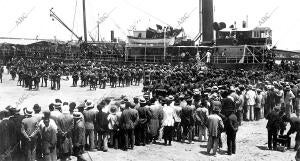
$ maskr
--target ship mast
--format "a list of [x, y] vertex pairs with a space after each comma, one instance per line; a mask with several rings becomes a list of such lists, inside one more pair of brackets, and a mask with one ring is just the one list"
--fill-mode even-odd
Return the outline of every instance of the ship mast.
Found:
[[87, 42], [87, 35], [86, 22], [86, 15], [85, 4], [85, 0], [81, 1], [83, 2], [83, 18], [84, 32], [84, 42]]

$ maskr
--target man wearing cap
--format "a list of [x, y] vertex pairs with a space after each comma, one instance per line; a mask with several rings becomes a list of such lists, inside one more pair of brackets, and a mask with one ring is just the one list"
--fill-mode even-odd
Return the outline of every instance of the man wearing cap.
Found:
[[151, 114], [148, 108], [146, 108], [146, 100], [143, 98], [141, 98], [140, 101], [140, 107], [138, 108], [137, 109], [139, 117], [138, 124], [136, 127], [137, 133], [136, 140], [136, 144], [139, 146], [141, 143], [144, 147], [145, 146], [147, 138], [147, 134], [148, 124], [150, 120], [151, 116]]
[[28, 161], [34, 161], [36, 158], [36, 151], [37, 139], [37, 135], [39, 131], [38, 128], [38, 124], [40, 120], [36, 117], [32, 117], [32, 115], [33, 111], [31, 111], [26, 108], [24, 111], [24, 113], [26, 116], [27, 117], [22, 120], [21, 131], [21, 132], [24, 137], [24, 138], [22, 141], [22, 146], [25, 156], [25, 160]]
[[94, 109], [94, 105], [92, 101], [91, 100], [87, 100], [85, 104], [85, 110], [83, 112], [85, 124], [86, 135], [86, 139], [89, 139], [89, 143], [88, 145], [86, 141], [86, 145], [87, 145], [89, 150], [94, 151], [95, 149], [95, 141], [94, 128], [94, 124], [96, 121], [97, 110], [96, 112]]
[[[279, 106], [275, 106], [273, 110], [266, 116], [267, 121], [268, 120], [266, 128], [267, 128], [268, 132], [268, 146], [269, 150], [276, 150], [277, 148], [277, 138], [278, 132], [280, 128], [282, 121], [279, 115], [280, 108]], [[272, 145], [273, 142], [273, 147]]]
[[73, 151], [73, 155], [76, 156], [78, 161], [83, 161], [85, 160], [82, 155], [84, 153], [85, 137], [85, 130], [84, 119], [81, 113], [76, 109], [75, 109], [73, 113], [74, 125], [74, 127], [72, 131], [72, 135]]
[[62, 108], [62, 115], [59, 116], [57, 121], [58, 131], [58, 138], [57, 136], [59, 149], [58, 151], [59, 153], [59, 159], [60, 157], [61, 161], [65, 161], [66, 159], [70, 157], [72, 150], [71, 133], [74, 126], [73, 116], [69, 113], [69, 109], [68, 105], [64, 105]]
[[220, 113], [220, 109], [219, 106], [215, 106], [213, 110], [212, 109], [212, 114], [208, 116], [207, 126], [208, 128], [208, 132], [209, 136], [207, 146], [207, 153], [211, 153], [210, 152], [213, 147], [213, 155], [216, 155], [217, 150], [219, 143], [219, 139], [220, 135], [219, 135], [224, 128], [224, 126], [223, 122], [221, 118], [218, 114]]

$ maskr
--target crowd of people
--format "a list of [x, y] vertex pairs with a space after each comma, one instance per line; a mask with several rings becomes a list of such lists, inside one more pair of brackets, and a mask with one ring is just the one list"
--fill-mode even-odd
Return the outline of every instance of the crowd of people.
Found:
[[[300, 143], [300, 79], [297, 78], [297, 74], [289, 71], [279, 70], [274, 71], [250, 70], [231, 70], [215, 69], [199, 70], [193, 64], [161, 65], [130, 65], [124, 66], [131, 69], [141, 69], [143, 77], [138, 80], [143, 81], [143, 97], [135, 97], [131, 100], [125, 96], [114, 99], [106, 99], [96, 102], [86, 100], [79, 104], [72, 102], [64, 102], [57, 98], [47, 111], [41, 112], [41, 107], [37, 104], [23, 110], [24, 115], [20, 115], [20, 109], [8, 105], [0, 116], [2, 120], [0, 124], [2, 138], [10, 138], [1, 141], [1, 160], [18, 160], [23, 157], [27, 160], [55, 160], [59, 158], [66, 161], [72, 154], [80, 160], [85, 160], [82, 154], [85, 150], [92, 151], [101, 150], [105, 152], [111, 148], [127, 150], [132, 149], [136, 146], [142, 146], [163, 140], [164, 145], [171, 146], [173, 140], [180, 142], [186, 142], [190, 144], [194, 141], [207, 141], [207, 153], [217, 154], [217, 149], [222, 147], [221, 133], [227, 133], [227, 152], [229, 156], [237, 152], [236, 141], [236, 134], [243, 121], [256, 121], [266, 117], [268, 121], [267, 125], [268, 137], [268, 150], [278, 150], [278, 137], [287, 138], [296, 131], [295, 150], [298, 150]], [[60, 63], [48, 65], [52, 68], [58, 65], [58, 70], [67, 73], [78, 66], [83, 67], [90, 71], [97, 67], [107, 68], [116, 73], [114, 69], [122, 66], [97, 64], [90, 62], [84, 65], [74, 64], [70, 66]], [[18, 65], [10, 66], [11, 70], [16, 67], [26, 67], [26, 61], [18, 60], [16, 64], [23, 62]], [[37, 65], [30, 69], [42, 68], [45, 63], [31, 63]], [[292, 126], [286, 133], [287, 122]], [[108, 82], [112, 83], [111, 77]], [[64, 65], [68, 67], [60, 68]], [[132, 84], [129, 80], [128, 85]], [[6, 128], [10, 130], [1, 130]], [[295, 118], [292, 113], [296, 114]]]

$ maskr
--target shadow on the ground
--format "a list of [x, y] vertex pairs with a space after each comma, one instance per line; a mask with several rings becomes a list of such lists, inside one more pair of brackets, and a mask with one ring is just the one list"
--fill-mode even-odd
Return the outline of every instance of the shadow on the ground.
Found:
[[201, 148], [207, 148], [207, 147], [206, 143], [205, 145], [200, 145]]
[[269, 150], [267, 146], [255, 146], [261, 150]]

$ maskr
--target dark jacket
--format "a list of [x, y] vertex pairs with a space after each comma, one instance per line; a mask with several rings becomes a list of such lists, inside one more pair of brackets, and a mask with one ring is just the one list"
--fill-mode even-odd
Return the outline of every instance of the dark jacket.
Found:
[[279, 130], [280, 126], [282, 122], [281, 118], [279, 114], [280, 113], [274, 110], [273, 111], [269, 113], [266, 117], [267, 121], [268, 120], [266, 128], [269, 130]]
[[136, 124], [137, 126], [138, 118], [138, 113], [136, 113], [132, 110], [134, 109], [125, 109], [122, 113], [121, 115], [120, 122], [122, 128], [125, 129], [134, 129], [135, 127]]
[[233, 133], [238, 131], [238, 124], [237, 117], [236, 115], [232, 113], [227, 119], [225, 123], [225, 129], [226, 133]]
[[84, 110], [83, 114], [84, 116], [85, 124], [85, 128], [88, 129], [94, 129], [94, 124], [96, 120], [96, 117], [97, 111], [95, 111], [91, 109], [87, 110]]
[[295, 132], [300, 132], [300, 119], [296, 117], [291, 117], [289, 121], [290, 125], [290, 128], [287, 134], [288, 135], [289, 135]]
[[151, 115], [150, 110], [145, 107], [140, 107], [137, 109], [139, 117], [138, 124], [140, 125], [144, 125], [150, 121]]
[[222, 99], [221, 103], [222, 103], [221, 107], [222, 111], [220, 112], [223, 114], [227, 114], [225, 113], [235, 111], [235, 103], [232, 99], [228, 98], [223, 98], [225, 99]]
[[181, 123], [184, 125], [192, 125], [194, 124], [193, 109], [192, 110], [191, 106], [188, 105], [182, 108], [181, 119]]
[[74, 128], [72, 134], [72, 142], [75, 147], [78, 147], [82, 145], [85, 145], [85, 128], [84, 121], [81, 119], [80, 119], [75, 122], [74, 123]]
[[101, 110], [97, 113], [96, 118], [96, 130], [99, 131], [108, 131], [108, 125], [109, 123], [108, 118], [107, 120], [109, 114]]

